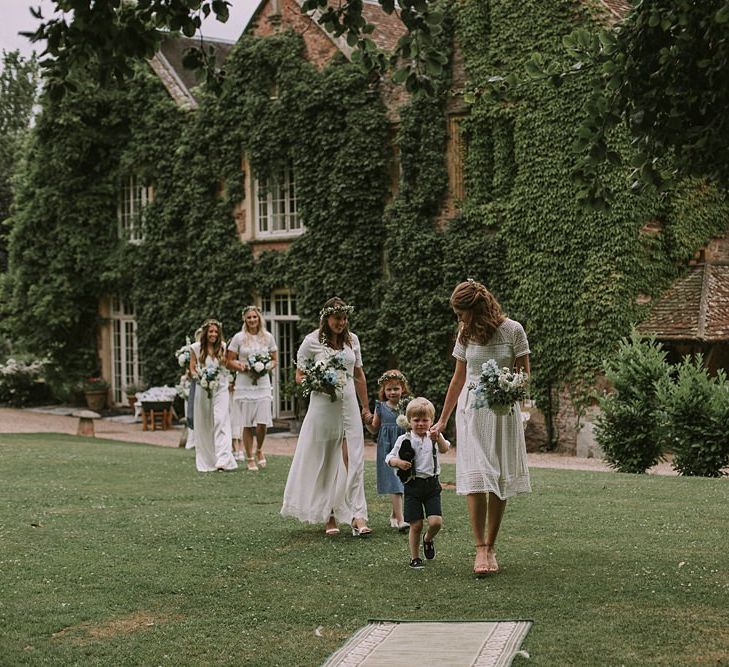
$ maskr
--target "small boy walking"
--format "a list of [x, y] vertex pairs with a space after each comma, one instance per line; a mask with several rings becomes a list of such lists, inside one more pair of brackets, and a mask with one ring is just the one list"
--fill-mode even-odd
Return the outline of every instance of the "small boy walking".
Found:
[[390, 453], [386, 456], [385, 461], [389, 466], [398, 468], [397, 474], [404, 483], [404, 520], [410, 524], [409, 533], [410, 567], [416, 569], [424, 568], [424, 563], [420, 556], [420, 538], [423, 527], [423, 517], [427, 517], [428, 528], [422, 538], [424, 555], [427, 560], [433, 560], [436, 554], [434, 539], [442, 527], [441, 486], [439, 482], [440, 466], [437, 453], [446, 453], [451, 444], [440, 433], [434, 442], [428, 433], [436, 414], [433, 404], [425, 398], [418, 397], [408, 403], [405, 414], [408, 431], [397, 439]]

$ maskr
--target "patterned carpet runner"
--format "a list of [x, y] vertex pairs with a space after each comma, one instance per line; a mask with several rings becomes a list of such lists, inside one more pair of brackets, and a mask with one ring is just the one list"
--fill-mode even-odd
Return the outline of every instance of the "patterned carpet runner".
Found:
[[531, 621], [427, 622], [372, 621], [353, 635], [345, 645], [328, 658], [323, 667], [403, 667], [421, 665], [436, 665], [440, 667], [509, 667], [516, 655], [529, 656], [519, 648], [531, 626]]

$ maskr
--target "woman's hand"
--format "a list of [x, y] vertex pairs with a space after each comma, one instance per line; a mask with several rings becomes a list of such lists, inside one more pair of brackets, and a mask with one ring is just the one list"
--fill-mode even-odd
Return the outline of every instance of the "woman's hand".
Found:
[[373, 416], [371, 412], [368, 407], [363, 407], [361, 411], [361, 415], [363, 419], [366, 424], [371, 424], [373, 420]]
[[441, 421], [443, 420], [439, 420], [434, 424], [433, 424], [429, 430], [429, 434], [432, 439], [437, 439], [446, 428], [446, 424]]

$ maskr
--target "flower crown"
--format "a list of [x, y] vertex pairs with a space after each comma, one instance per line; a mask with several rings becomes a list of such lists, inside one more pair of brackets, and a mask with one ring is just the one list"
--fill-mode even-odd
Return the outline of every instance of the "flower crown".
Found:
[[205, 320], [201, 326], [201, 329], [204, 329], [211, 325], [214, 325], [218, 327], [218, 330], [222, 328], [221, 322], [213, 318], [209, 319]]
[[337, 314], [343, 314], [349, 316], [354, 312], [354, 306], [348, 305], [337, 305], [335, 306], [328, 306], [324, 308], [320, 311], [319, 316], [320, 320], [330, 315]]
[[243, 308], [241, 312], [242, 317], [245, 318], [246, 313], [252, 310], [259, 314], [259, 316], [261, 312], [257, 305], [248, 305]]
[[378, 386], [382, 385], [386, 382], [391, 380], [395, 380], [399, 381], [404, 384], [407, 384], [407, 381], [404, 375], [398, 371], [393, 372], [387, 372], [380, 376], [377, 382]]

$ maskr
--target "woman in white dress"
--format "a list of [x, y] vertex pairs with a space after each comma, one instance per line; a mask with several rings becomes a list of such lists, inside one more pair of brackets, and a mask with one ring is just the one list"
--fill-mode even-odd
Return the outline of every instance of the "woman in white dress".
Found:
[[476, 542], [475, 574], [479, 576], [499, 571], [494, 548], [508, 497], [531, 491], [524, 434], [519, 406], [515, 403], [511, 415], [499, 416], [487, 406], [476, 410], [472, 405], [473, 398], [469, 385], [476, 383], [486, 360], [495, 359], [499, 367], [508, 367], [530, 373], [528, 341], [522, 325], [505, 317], [496, 299], [481, 283], [470, 279], [459, 284], [451, 295], [450, 304], [459, 320], [459, 329], [453, 353], [456, 365], [446, 396], [441, 416], [431, 430], [434, 435], [444, 430], [457, 402], [456, 424], [457, 452], [456, 490], [459, 495], [466, 495], [472, 531]]
[[[328, 299], [321, 311], [319, 328], [306, 336], [297, 353], [296, 383], [302, 383], [307, 362], [325, 360], [337, 354], [342, 356], [346, 369], [346, 381], [333, 402], [328, 393], [312, 392], [307, 412], [304, 419], [286, 485], [281, 515], [294, 517], [306, 523], [324, 523], [327, 536], [339, 534], [338, 522], [351, 525], [353, 535], [363, 537], [370, 534], [364, 488], [364, 438], [362, 416], [367, 421], [371, 416], [358, 336], [348, 330], [348, 317], [354, 309], [339, 298]], [[349, 462], [345, 463], [342, 444], [344, 439]]]
[[189, 368], [191, 376], [197, 384], [194, 397], [194, 422], [196, 461], [197, 471], [204, 472], [217, 470], [226, 471], [235, 470], [237, 465], [232, 453], [229, 407], [228, 374], [225, 365], [225, 345], [223, 341], [222, 325], [217, 320], [209, 319], [203, 323], [200, 340], [191, 345]]
[[[266, 330], [265, 323], [258, 308], [252, 304], [243, 309], [242, 314], [244, 324], [242, 330], [234, 335], [228, 346], [226, 355], [228, 368], [238, 371], [236, 376], [231, 416], [234, 444], [242, 440], [247, 461], [247, 469], [253, 471], [265, 467], [267, 462], [263, 453], [263, 446], [268, 427], [272, 426], [272, 389], [269, 372], [255, 378], [250, 373], [249, 356], [258, 353], [268, 353], [272, 360], [261, 370], [270, 372], [277, 364], [277, 347], [274, 337]], [[256, 439], [255, 459], [253, 453], [253, 440], [254, 432]]]

